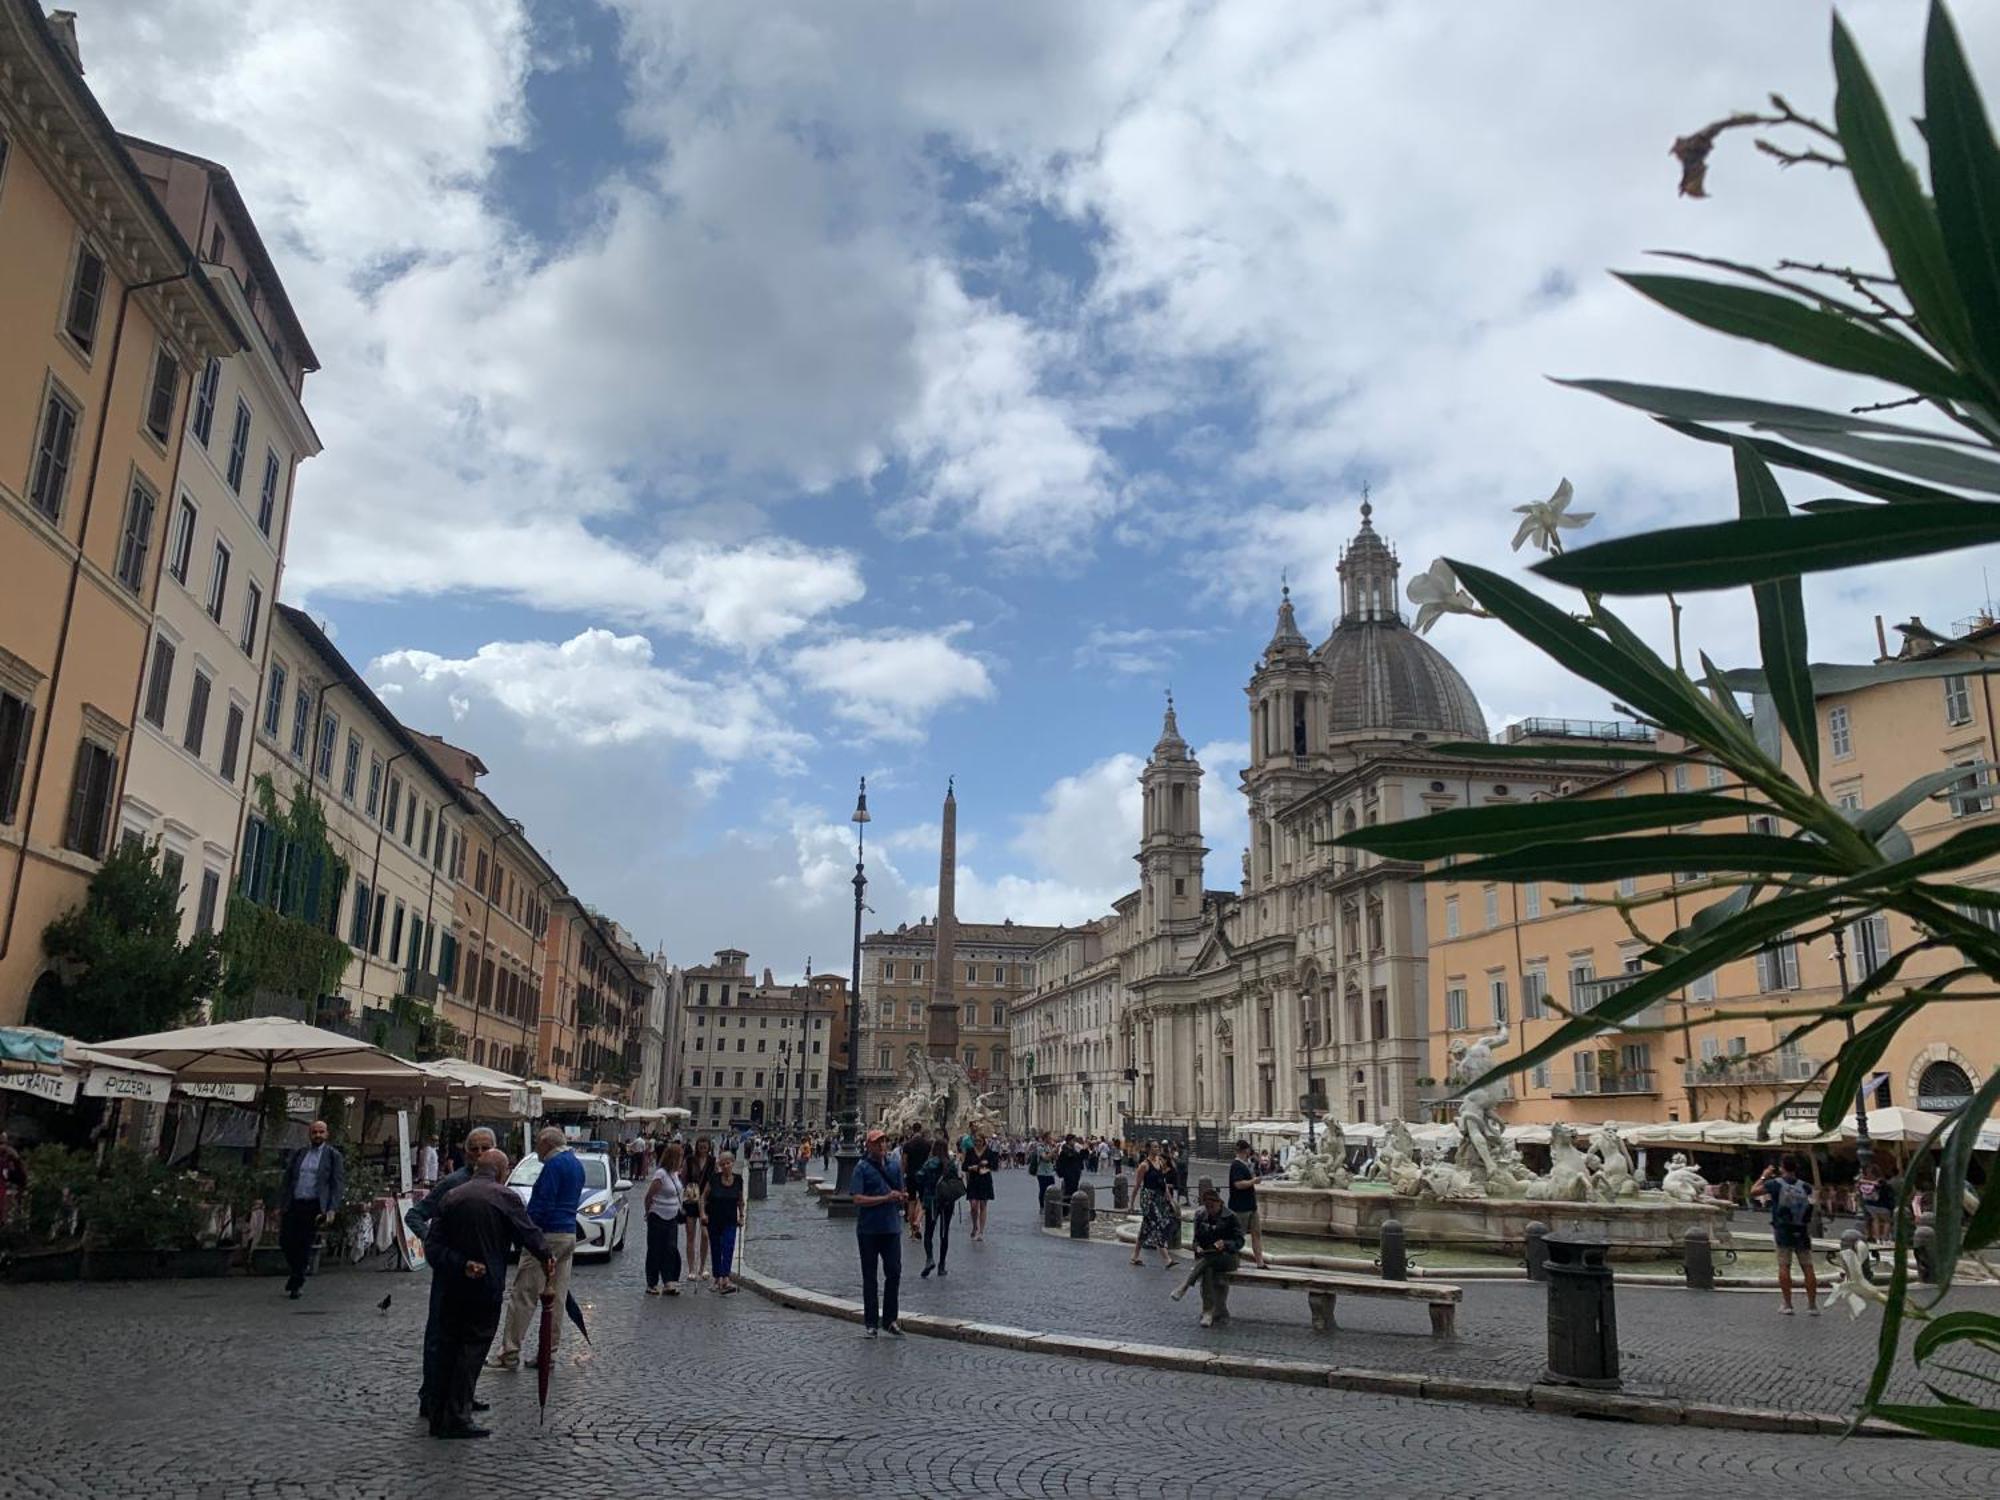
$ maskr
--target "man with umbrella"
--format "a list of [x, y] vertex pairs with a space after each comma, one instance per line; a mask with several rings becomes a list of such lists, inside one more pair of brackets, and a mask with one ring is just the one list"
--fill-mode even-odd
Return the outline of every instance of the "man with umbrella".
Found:
[[539, 1261], [547, 1285], [553, 1282], [555, 1266], [542, 1230], [535, 1224], [517, 1195], [503, 1184], [511, 1163], [498, 1149], [483, 1152], [473, 1164], [472, 1179], [451, 1191], [430, 1223], [425, 1254], [444, 1284], [439, 1359], [443, 1387], [430, 1406], [430, 1435], [440, 1438], [480, 1438], [489, 1432], [471, 1423], [478, 1377], [501, 1319], [506, 1269], [519, 1247]]

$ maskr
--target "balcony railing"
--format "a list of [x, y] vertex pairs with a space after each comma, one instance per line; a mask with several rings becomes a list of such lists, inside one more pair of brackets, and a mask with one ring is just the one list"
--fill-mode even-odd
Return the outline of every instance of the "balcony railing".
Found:
[[1508, 744], [1535, 738], [1597, 740], [1645, 744], [1654, 741], [1655, 733], [1649, 726], [1628, 721], [1597, 721], [1576, 719], [1536, 717], [1524, 719], [1508, 726], [1505, 732]]
[[1772, 1087], [1811, 1080], [1822, 1067], [1821, 1060], [1795, 1053], [1779, 1053], [1760, 1057], [1721, 1057], [1683, 1066], [1683, 1081], [1687, 1087]]
[[1555, 1089], [1556, 1097], [1653, 1095], [1659, 1092], [1657, 1073], [1652, 1069], [1605, 1073], [1577, 1073], [1572, 1076], [1570, 1087]]
[[[1576, 983], [1572, 990], [1572, 1005], [1577, 1014], [1588, 1014], [1644, 976], [1640, 973], [1619, 973]], [[1664, 1001], [1656, 1001], [1622, 1023], [1624, 1027], [1643, 1029], [1663, 1025], [1665, 1017]]]

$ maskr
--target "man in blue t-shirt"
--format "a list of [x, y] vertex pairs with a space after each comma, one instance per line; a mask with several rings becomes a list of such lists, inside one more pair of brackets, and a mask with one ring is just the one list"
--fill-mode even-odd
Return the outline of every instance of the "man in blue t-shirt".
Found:
[[900, 1165], [889, 1155], [887, 1135], [879, 1129], [868, 1132], [864, 1142], [865, 1155], [854, 1167], [849, 1190], [857, 1211], [857, 1237], [863, 1280], [864, 1334], [871, 1339], [878, 1335], [878, 1265], [880, 1277], [879, 1328], [893, 1337], [903, 1336], [898, 1321], [898, 1294], [901, 1264], [900, 1232], [903, 1207], [908, 1200]]
[[1753, 1193], [1763, 1197], [1771, 1213], [1783, 1313], [1790, 1316], [1794, 1311], [1791, 1263], [1795, 1259], [1803, 1271], [1809, 1315], [1818, 1316], [1816, 1276], [1812, 1258], [1811, 1224], [1814, 1205], [1812, 1189], [1799, 1178], [1797, 1157], [1786, 1154], [1777, 1169], [1767, 1168], [1753, 1188]]
[[[586, 1184], [582, 1161], [568, 1147], [567, 1139], [560, 1127], [543, 1127], [536, 1137], [536, 1150], [542, 1164], [526, 1205], [529, 1217], [542, 1232], [556, 1273], [547, 1278], [540, 1263], [528, 1258], [519, 1262], [512, 1285], [501, 1347], [493, 1362], [499, 1368], [511, 1370], [519, 1368], [521, 1350], [545, 1287], [551, 1288], [559, 1309], [566, 1300], [578, 1230], [577, 1213]], [[559, 1343], [563, 1319], [558, 1316], [553, 1327]]]

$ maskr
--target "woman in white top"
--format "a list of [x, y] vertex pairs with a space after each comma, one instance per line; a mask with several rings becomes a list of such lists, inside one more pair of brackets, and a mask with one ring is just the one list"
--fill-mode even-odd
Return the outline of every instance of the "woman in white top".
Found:
[[681, 1264], [679, 1241], [686, 1189], [681, 1175], [682, 1147], [675, 1143], [667, 1147], [658, 1166], [650, 1176], [644, 1199], [647, 1230], [646, 1263], [647, 1295], [679, 1295]]

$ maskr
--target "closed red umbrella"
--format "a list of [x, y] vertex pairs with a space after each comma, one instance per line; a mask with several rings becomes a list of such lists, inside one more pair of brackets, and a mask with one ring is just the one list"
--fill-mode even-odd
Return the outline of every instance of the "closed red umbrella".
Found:
[[552, 1286], [545, 1286], [540, 1301], [539, 1347], [537, 1360], [539, 1405], [538, 1424], [544, 1419], [553, 1362], [553, 1351], [555, 1336], [555, 1306]]

